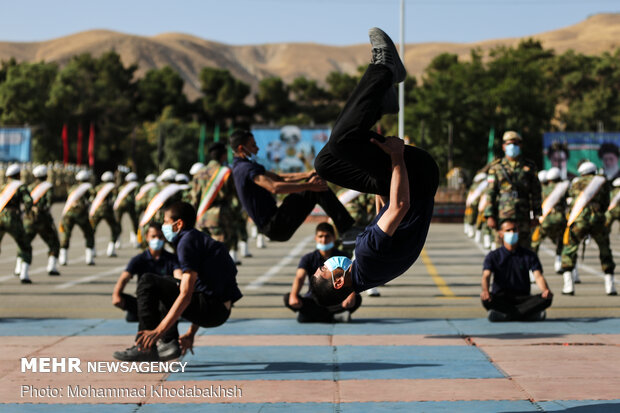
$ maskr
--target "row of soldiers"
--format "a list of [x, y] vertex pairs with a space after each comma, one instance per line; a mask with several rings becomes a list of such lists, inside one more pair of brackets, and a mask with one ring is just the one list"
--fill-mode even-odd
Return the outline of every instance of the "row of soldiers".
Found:
[[470, 237], [483, 241], [484, 247], [488, 249], [501, 244], [493, 241], [494, 231], [502, 220], [511, 219], [517, 222], [519, 246], [538, 251], [543, 238], [549, 238], [555, 245], [555, 271], [563, 276], [563, 294], [574, 295], [574, 284], [580, 282], [576, 266], [579, 246], [593, 238], [599, 248], [599, 255], [604, 276], [605, 292], [609, 295], [616, 295], [614, 275], [615, 265], [610, 247], [609, 235], [613, 222], [620, 218], [620, 180], [609, 182], [605, 177], [598, 174], [596, 165], [588, 160], [582, 161], [578, 168], [579, 175], [571, 181], [562, 181], [560, 169], [555, 168], [537, 173], [534, 163], [522, 157], [520, 149], [522, 142], [521, 136], [512, 130], [503, 135], [504, 157], [493, 161], [477, 173], [466, 200], [465, 233]]
[[230, 169], [224, 165], [227, 157], [227, 149], [222, 143], [211, 145], [209, 152], [212, 159], [207, 165], [195, 163], [189, 172], [193, 177], [191, 184], [189, 176], [177, 173], [174, 169], [166, 169], [157, 177], [152, 174], [146, 176], [144, 184], [140, 187], [135, 173], [130, 172], [124, 177], [122, 185], [117, 185], [115, 176], [110, 170], [103, 173], [97, 186], [92, 185], [93, 178], [88, 170], [80, 169], [74, 175], [74, 185], [69, 188], [57, 231], [50, 209], [53, 202], [54, 183], [50, 182], [49, 169], [45, 164], [33, 167], [31, 183], [24, 184], [25, 167], [12, 163], [3, 172], [5, 183], [0, 186], [0, 241], [6, 231], [17, 241], [18, 251], [15, 273], [25, 285], [31, 283], [28, 272], [32, 259], [32, 241], [38, 233], [48, 246], [48, 275], [59, 275], [57, 265], [67, 265], [69, 245], [73, 228], [77, 225], [83, 233], [85, 240], [85, 262], [89, 265], [94, 265], [95, 251], [95, 232], [100, 222], [105, 221], [111, 229], [106, 254], [111, 257], [116, 256], [116, 249], [120, 247], [121, 223], [124, 214], [128, 214], [133, 225], [129, 240], [134, 247], [145, 246], [141, 233], [153, 219], [161, 222], [163, 211], [166, 206], [180, 200], [192, 203], [198, 212], [197, 227], [227, 245], [238, 265], [237, 249], [240, 248], [243, 256], [251, 256], [247, 242], [247, 218], [237, 198], [233, 181], [230, 177]]

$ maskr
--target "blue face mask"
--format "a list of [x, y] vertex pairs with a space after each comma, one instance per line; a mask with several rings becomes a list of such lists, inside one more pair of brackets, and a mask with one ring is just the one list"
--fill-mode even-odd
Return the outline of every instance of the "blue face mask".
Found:
[[331, 250], [334, 246], [334, 242], [329, 242], [331, 243], [325, 244], [317, 243], [316, 246], [317, 249], [321, 251], [326, 251]]
[[163, 224], [162, 227], [162, 231], [164, 236], [168, 242], [172, 242], [175, 238], [178, 235], [179, 231], [174, 232], [172, 229], [172, 224]]
[[325, 261], [324, 266], [330, 271], [332, 279], [333, 284], [335, 285], [335, 279], [334, 281], [333, 271], [337, 269], [337, 268], [341, 268], [345, 271], [349, 269], [353, 262], [349, 258], [342, 256], [335, 256], [337, 257], [332, 257]]
[[149, 241], [149, 246], [152, 250], [157, 251], [161, 250], [163, 248], [164, 244], [164, 240], [162, 240], [158, 238], [154, 238]]
[[258, 159], [257, 154], [254, 154], [246, 148], [244, 146], [245, 151], [247, 152], [246, 159], [250, 161], [251, 162], [257, 163], [258, 161]]
[[505, 232], [503, 236], [504, 241], [508, 244], [510, 245], [514, 245], [517, 244], [518, 240], [518, 233], [516, 232]]
[[513, 144], [508, 144], [505, 149], [505, 154], [509, 157], [513, 158], [520, 155], [521, 151], [521, 150], [520, 146]]

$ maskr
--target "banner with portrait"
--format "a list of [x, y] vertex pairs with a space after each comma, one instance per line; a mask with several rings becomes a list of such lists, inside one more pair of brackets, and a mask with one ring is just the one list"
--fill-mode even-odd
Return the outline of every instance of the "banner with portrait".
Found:
[[251, 131], [259, 148], [258, 156], [259, 162], [269, 170], [286, 173], [293, 172], [300, 172], [313, 169], [315, 157], [325, 144], [330, 136], [331, 131], [327, 126], [313, 127], [288, 125], [280, 128], [253, 126]]
[[578, 166], [583, 160], [588, 160], [597, 165], [610, 181], [620, 176], [620, 132], [549, 132], [544, 134], [543, 139], [544, 161], [543, 166], [545, 170], [554, 166], [559, 168], [564, 179], [570, 179], [578, 174]]
[[28, 128], [0, 128], [0, 162], [31, 162], [31, 130]]

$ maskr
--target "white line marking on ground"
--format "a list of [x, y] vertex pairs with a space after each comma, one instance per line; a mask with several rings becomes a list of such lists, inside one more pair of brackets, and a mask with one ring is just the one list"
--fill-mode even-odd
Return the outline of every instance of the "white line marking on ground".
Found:
[[86, 283], [105, 277], [116, 274], [119, 275], [121, 271], [125, 270], [125, 266], [119, 266], [103, 272], [88, 276], [83, 277], [76, 280], [64, 283], [56, 286], [55, 289], [65, 289], [81, 284]]
[[283, 267], [287, 265], [297, 256], [301, 253], [309, 242], [315, 238], [312, 235], [305, 238], [301, 241], [284, 257], [275, 265], [269, 269], [269, 270], [246, 286], [245, 289], [250, 290], [254, 290], [258, 289], [263, 286], [266, 282], [279, 272]]

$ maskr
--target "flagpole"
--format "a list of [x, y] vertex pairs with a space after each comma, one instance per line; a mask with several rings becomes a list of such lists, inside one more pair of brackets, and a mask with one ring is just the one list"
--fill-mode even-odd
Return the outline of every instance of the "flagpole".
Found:
[[[402, 139], [404, 139], [404, 108], [405, 104], [404, 93], [405, 93], [404, 86], [404, 81], [398, 84], [399, 94], [399, 102], [398, 125], [398, 136]], [[405, 58], [405, 53], [404, 26], [405, 22], [404, 17], [405, 5], [404, 0], [400, 0], [400, 55], [404, 64]]]

